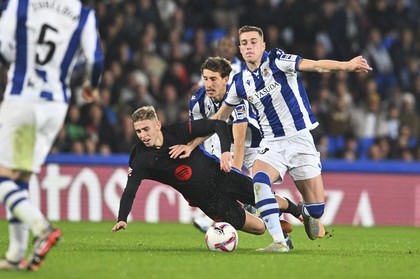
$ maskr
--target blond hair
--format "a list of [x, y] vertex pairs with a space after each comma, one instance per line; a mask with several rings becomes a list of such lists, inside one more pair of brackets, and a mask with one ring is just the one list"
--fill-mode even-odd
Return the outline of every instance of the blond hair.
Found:
[[154, 107], [152, 106], [145, 106], [141, 107], [134, 112], [131, 117], [133, 123], [144, 120], [158, 120], [156, 112]]

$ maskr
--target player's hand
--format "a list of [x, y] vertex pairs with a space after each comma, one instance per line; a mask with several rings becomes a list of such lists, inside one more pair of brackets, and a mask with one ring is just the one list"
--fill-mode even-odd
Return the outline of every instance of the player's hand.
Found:
[[171, 159], [175, 159], [179, 157], [181, 159], [183, 159], [189, 157], [193, 149], [192, 146], [188, 145], [183, 145], [179, 144], [181, 145], [175, 145], [168, 148], [170, 149], [169, 154]]
[[117, 224], [116, 223], [112, 229], [112, 232], [115, 232], [121, 229], [124, 229], [125, 230], [127, 226], [127, 223], [123, 221], [119, 221]]
[[232, 157], [230, 152], [228, 151], [221, 154], [220, 163], [220, 169], [226, 172], [230, 172], [232, 167]]
[[88, 102], [92, 102], [98, 100], [99, 100], [99, 93], [98, 89], [95, 88], [95, 89], [91, 87], [90, 83], [87, 80], [82, 86], [82, 96], [84, 100]]
[[358, 56], [349, 61], [351, 71], [359, 72], [363, 72], [367, 73], [367, 72], [372, 70], [372, 69], [369, 65], [366, 59], [361, 56]]

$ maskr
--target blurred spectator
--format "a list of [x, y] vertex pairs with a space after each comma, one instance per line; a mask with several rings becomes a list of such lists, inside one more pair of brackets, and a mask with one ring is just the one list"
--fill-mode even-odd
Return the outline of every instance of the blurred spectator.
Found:
[[357, 149], [358, 145], [358, 141], [356, 137], [352, 135], [347, 135], [345, 138], [344, 148], [337, 154], [337, 158], [340, 158], [349, 161], [353, 161], [358, 159], [358, 151]]
[[381, 94], [383, 98], [388, 96], [385, 96], [386, 90], [389, 86], [395, 85], [397, 81], [396, 75], [394, 73], [394, 67], [392, 61], [391, 56], [388, 50], [383, 43], [382, 35], [380, 30], [376, 28], [372, 28], [369, 33], [369, 39], [366, 48], [365, 55], [373, 69], [373, 73], [375, 74], [377, 85], [378, 83], [378, 89]]
[[390, 156], [391, 159], [402, 159], [403, 155], [407, 157], [407, 154], [403, 154], [416, 147], [417, 141], [417, 139], [413, 137], [411, 133], [410, 126], [403, 124], [400, 125], [400, 126], [398, 138], [394, 141], [393, 141], [391, 145]]
[[240, 5], [240, 0], [214, 0], [214, 8], [212, 11], [213, 22], [215, 23], [215, 27], [227, 30], [232, 26], [239, 27], [239, 22], [240, 12], [242, 12], [238, 8]]
[[67, 118], [64, 125], [66, 132], [66, 136], [68, 139], [68, 141], [73, 142], [77, 141], [82, 140], [86, 137], [87, 133], [83, 126], [81, 125], [80, 118], [80, 112], [79, 107], [75, 105], [71, 105], [68, 110]]
[[326, 118], [326, 123], [327, 131], [330, 136], [337, 137], [343, 137], [346, 135], [351, 134], [354, 130], [352, 124], [350, 111], [350, 107], [344, 97], [340, 97], [336, 99], [335, 103], [329, 112]]
[[352, 113], [352, 124], [355, 129], [356, 134], [358, 138], [373, 138], [388, 135], [388, 130], [386, 120], [386, 115], [381, 109], [380, 103], [380, 99], [379, 95], [369, 95], [367, 100], [366, 105], [355, 108]]
[[412, 94], [408, 92], [407, 92], [402, 95], [402, 101], [403, 99], [400, 116], [400, 121], [401, 125], [406, 125], [410, 128], [411, 134], [414, 138], [419, 136], [420, 124], [420, 118], [418, 114], [415, 110], [415, 100]]
[[357, 55], [361, 54], [366, 40], [366, 36], [364, 32], [366, 28], [364, 18], [363, 10], [359, 0], [346, 0], [344, 7], [337, 10], [331, 23], [331, 37], [333, 46], [338, 60], [347, 60]]
[[400, 123], [400, 111], [398, 107], [394, 104], [390, 104], [388, 108], [387, 120], [385, 121], [387, 122], [388, 134], [391, 140], [396, 140], [398, 136], [398, 134]]
[[133, 128], [133, 124], [131, 118], [131, 113], [126, 112], [128, 113], [122, 113], [121, 117], [120, 115], [121, 121], [121, 125], [118, 130], [117, 133], [117, 138], [119, 139], [116, 144], [115, 149], [115, 153], [130, 153], [131, 149], [138, 141], [137, 135], [136, 134]]
[[178, 121], [178, 114], [180, 110], [181, 105], [178, 98], [178, 95], [176, 87], [172, 84], [171, 83], [167, 83], [162, 87], [163, 100], [162, 104], [165, 109], [165, 113], [168, 125], [174, 123]]
[[65, 126], [63, 124], [63, 126], [60, 130], [54, 143], [51, 149], [50, 153], [54, 154], [66, 152], [70, 152], [72, 143], [67, 135], [67, 130]]
[[115, 144], [114, 132], [113, 128], [104, 115], [104, 111], [102, 106], [98, 103], [92, 103], [84, 106], [84, 110], [86, 114], [85, 119], [84, 127], [87, 132], [87, 138], [85, 139], [85, 143], [88, 153], [93, 153], [98, 150], [97, 145], [106, 143], [110, 145]]

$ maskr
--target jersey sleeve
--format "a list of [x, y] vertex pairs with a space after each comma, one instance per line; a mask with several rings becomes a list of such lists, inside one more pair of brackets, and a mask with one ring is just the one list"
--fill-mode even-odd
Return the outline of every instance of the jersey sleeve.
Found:
[[87, 75], [92, 87], [96, 87], [99, 83], [103, 68], [103, 55], [101, 45], [100, 37], [97, 28], [97, 22], [95, 12], [90, 9], [89, 13], [84, 30], [82, 31], [81, 38], [81, 47], [86, 63], [86, 69]]
[[245, 91], [243, 84], [242, 77], [241, 73], [237, 73], [234, 77], [231, 84], [229, 86], [227, 96], [225, 100], [225, 104], [229, 106], [236, 106], [240, 104], [243, 98], [246, 98]]
[[226, 122], [221, 120], [205, 119], [200, 119], [202, 120], [189, 121], [188, 125], [189, 137], [188, 141], [189, 141], [195, 138], [204, 136], [209, 135], [215, 133], [217, 134], [220, 140], [221, 150], [222, 153], [230, 150], [231, 140], [230, 134], [228, 126]]
[[301, 58], [301, 57], [297, 55], [284, 53], [282, 50], [278, 49], [274, 49], [270, 51], [270, 57], [275, 57], [275, 63], [278, 68], [282, 71], [286, 73], [289, 72], [294, 72], [298, 70], [298, 64]]
[[16, 37], [17, 18], [18, 14], [17, 10], [18, 6], [18, 0], [10, 0], [7, 5], [6, 9], [4, 10], [0, 19], [0, 59], [2, 63], [7, 64], [11, 63], [15, 61], [16, 49], [16, 40], [15, 35]]
[[138, 147], [132, 149], [130, 156], [128, 171], [128, 176], [127, 183], [122, 195], [120, 202], [118, 216], [118, 221], [122, 221], [127, 222], [128, 215], [131, 211], [134, 200], [136, 196], [137, 191], [141, 183], [143, 178], [142, 171], [137, 163], [139, 159], [138, 155]]
[[205, 116], [203, 100], [202, 101], [203, 96], [204, 96], [202, 91], [206, 89], [202, 87], [196, 91], [192, 96], [189, 103], [189, 119], [192, 120], [196, 120], [204, 118], [206, 118]]
[[245, 104], [243, 100], [242, 101], [240, 105], [236, 106], [231, 115], [232, 117], [232, 123], [235, 124], [239, 123], [248, 122], [247, 110]]

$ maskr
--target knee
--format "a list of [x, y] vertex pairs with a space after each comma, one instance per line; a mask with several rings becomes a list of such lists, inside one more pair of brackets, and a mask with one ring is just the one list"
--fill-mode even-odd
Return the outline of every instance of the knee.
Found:
[[305, 204], [305, 207], [304, 207], [309, 215], [314, 218], [318, 219], [321, 218], [324, 212], [325, 203], [318, 203], [314, 204]]

